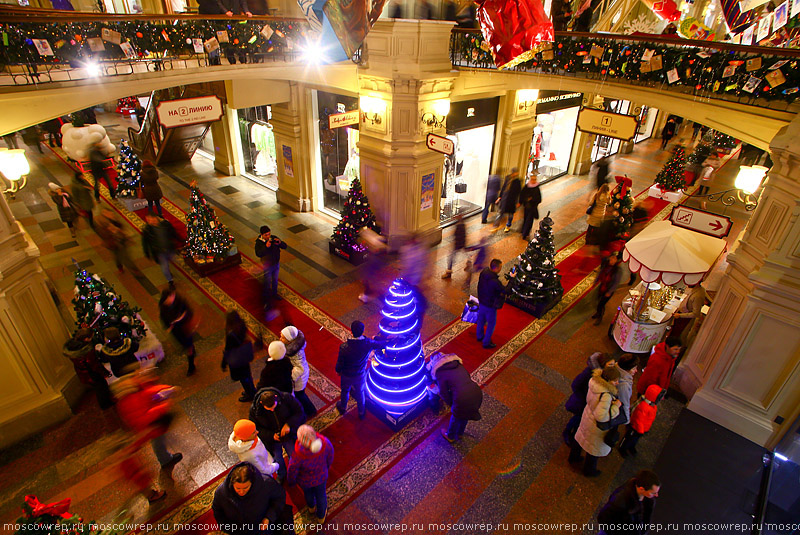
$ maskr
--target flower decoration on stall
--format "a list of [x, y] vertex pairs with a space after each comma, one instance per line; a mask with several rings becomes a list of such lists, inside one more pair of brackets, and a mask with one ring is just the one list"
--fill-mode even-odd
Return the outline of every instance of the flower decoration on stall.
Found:
[[633, 224], [633, 199], [631, 192], [632, 181], [626, 176], [616, 176], [615, 180], [617, 184], [612, 193], [610, 204], [605, 210], [611, 211], [612, 220], [615, 238], [624, 240], [630, 238], [630, 230]]
[[117, 165], [118, 181], [116, 188], [116, 195], [125, 198], [137, 198], [140, 184], [141, 168], [142, 163], [138, 156], [134, 153], [127, 141], [123, 139], [120, 141], [119, 150], [119, 161]]
[[555, 255], [554, 238], [552, 229], [553, 221], [548, 215], [540, 221], [539, 227], [525, 250], [517, 259], [515, 277], [506, 276], [509, 281], [513, 294], [533, 305], [538, 305], [547, 310], [560, 301], [563, 295], [563, 288], [561, 284], [561, 276], [555, 264]]
[[427, 378], [420, 334], [422, 316], [414, 291], [403, 279], [395, 279], [389, 289], [385, 297], [379, 325], [381, 337], [385, 338], [386, 346], [383, 354], [375, 354], [367, 374], [367, 391], [370, 399], [375, 405], [395, 419], [410, 411], [426, 397]]
[[196, 183], [192, 183], [190, 193], [190, 212], [186, 215], [187, 241], [184, 250], [184, 255], [191, 258], [194, 262], [199, 264], [221, 260], [229, 254], [234, 245], [234, 239], [226, 227], [218, 219], [214, 210], [208, 203], [204, 195], [197, 187]]
[[553, 24], [545, 12], [542, 3], [538, 0], [479, 0], [477, 13], [484, 39], [488, 44], [497, 67], [509, 69], [532, 58], [540, 49], [542, 44], [552, 42], [554, 38]]
[[341, 214], [341, 220], [334, 229], [331, 239], [335, 245], [344, 249], [361, 251], [365, 250], [365, 246], [358, 242], [359, 233], [362, 228], [366, 227], [380, 234], [374, 214], [371, 210], [367, 196], [363, 192], [359, 178], [354, 178], [350, 185], [350, 189], [344, 203]]
[[130, 305], [117, 294], [112, 285], [108, 283], [95, 274], [91, 274], [84, 269], [78, 268], [75, 273], [75, 280], [74, 295], [72, 302], [76, 317], [76, 329], [89, 328], [93, 330], [95, 343], [103, 343], [103, 330], [108, 327], [115, 327], [119, 329], [121, 336], [138, 340], [145, 336], [146, 328], [138, 313], [142, 309]]
[[670, 159], [665, 164], [661, 171], [656, 175], [655, 183], [660, 187], [662, 191], [676, 191], [684, 188], [685, 184], [684, 171], [686, 164], [685, 152], [682, 146], [676, 146]]

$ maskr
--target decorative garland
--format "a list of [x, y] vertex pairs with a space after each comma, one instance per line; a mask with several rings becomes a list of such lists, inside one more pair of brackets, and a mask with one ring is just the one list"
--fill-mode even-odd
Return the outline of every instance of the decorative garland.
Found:
[[[628, 80], [650, 85], [661, 84], [665, 86], [689, 88], [696, 96], [711, 97], [716, 94], [792, 102], [800, 95], [800, 71], [798, 58], [781, 57], [781, 49], [776, 49], [774, 55], [764, 55], [735, 51], [723, 51], [703, 48], [678, 42], [669, 45], [643, 42], [621, 42], [616, 40], [563, 35], [557, 35], [553, 44], [546, 43], [534, 58], [517, 66], [515, 70], [551, 74], [571, 74], [586, 73], [598, 78]], [[494, 61], [480, 33], [454, 33], [451, 42], [451, 55], [454, 65], [494, 69]]]

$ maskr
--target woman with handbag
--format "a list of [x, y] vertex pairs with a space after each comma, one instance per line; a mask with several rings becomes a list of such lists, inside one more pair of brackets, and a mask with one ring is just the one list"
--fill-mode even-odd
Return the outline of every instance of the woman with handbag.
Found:
[[605, 442], [606, 434], [622, 421], [614, 421], [619, 418], [621, 402], [617, 397], [617, 387], [620, 377], [620, 371], [615, 367], [607, 367], [594, 370], [592, 378], [589, 382], [587, 401], [575, 439], [571, 446], [569, 458], [569, 463], [577, 463], [581, 461], [582, 451], [586, 453], [583, 469], [584, 477], [595, 477], [601, 473], [597, 468], [597, 461], [599, 457], [605, 457], [610, 453], [612, 448]]
[[602, 232], [601, 229], [605, 220], [606, 207], [610, 201], [611, 198], [608, 184], [603, 183], [598, 189], [592, 197], [591, 203], [586, 212], [588, 216], [587, 220], [588, 226], [585, 240], [587, 245], [599, 245], [604, 241], [601, 236]]
[[196, 370], [194, 362], [196, 354], [193, 337], [196, 331], [198, 322], [186, 300], [176, 292], [174, 288], [163, 289], [159, 303], [160, 317], [168, 332], [170, 332], [187, 353], [188, 367], [187, 376], [193, 375]]

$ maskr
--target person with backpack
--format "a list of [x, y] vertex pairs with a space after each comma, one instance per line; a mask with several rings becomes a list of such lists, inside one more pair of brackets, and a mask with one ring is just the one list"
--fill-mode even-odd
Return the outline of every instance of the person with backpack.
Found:
[[666, 391], [656, 384], [652, 384], [647, 389], [644, 397], [639, 399], [635, 404], [631, 414], [630, 421], [623, 439], [619, 446], [619, 452], [624, 458], [629, 454], [637, 455], [636, 446], [640, 438], [650, 430], [655, 419], [658, 411], [657, 405], [663, 398]]

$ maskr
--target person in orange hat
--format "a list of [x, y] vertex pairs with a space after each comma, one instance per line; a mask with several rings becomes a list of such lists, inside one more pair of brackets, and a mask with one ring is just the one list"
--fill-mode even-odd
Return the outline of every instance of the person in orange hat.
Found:
[[230, 451], [236, 454], [241, 462], [247, 462], [251, 464], [265, 477], [270, 477], [278, 470], [279, 466], [273, 459], [261, 440], [259, 440], [255, 423], [248, 419], [240, 419], [235, 424], [232, 432], [229, 438], [228, 445]]

